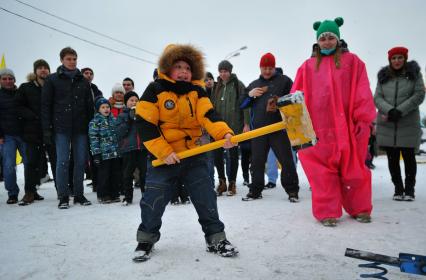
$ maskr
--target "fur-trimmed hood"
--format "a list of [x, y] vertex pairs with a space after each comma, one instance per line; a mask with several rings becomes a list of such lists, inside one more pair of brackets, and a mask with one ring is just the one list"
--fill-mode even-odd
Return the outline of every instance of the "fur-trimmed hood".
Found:
[[[416, 80], [420, 72], [420, 67], [417, 62], [413, 60], [414, 61], [411, 61], [407, 62], [402, 73], [403, 73], [403, 76], [412, 81]], [[390, 67], [389, 65], [382, 67], [380, 71], [378, 73], [378, 80], [380, 84], [383, 84], [390, 80], [391, 78], [395, 76], [393, 71]]]
[[27, 78], [27, 81], [30, 82], [36, 81], [36, 75], [33, 73], [29, 73], [26, 78]]
[[179, 60], [182, 60], [186, 62], [190, 65], [192, 73], [192, 80], [200, 80], [204, 79], [205, 67], [204, 56], [202, 52], [195, 47], [191, 45], [187, 44], [172, 44], [167, 46], [161, 55], [159, 59], [158, 66], [159, 71], [167, 75], [169, 74], [171, 70], [174, 63]]

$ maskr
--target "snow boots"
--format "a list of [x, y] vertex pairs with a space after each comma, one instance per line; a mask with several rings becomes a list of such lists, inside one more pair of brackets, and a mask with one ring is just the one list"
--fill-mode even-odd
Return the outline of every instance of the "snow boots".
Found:
[[147, 242], [141, 242], [143, 243], [138, 243], [138, 244], [135, 250], [133, 260], [135, 262], [144, 262], [150, 259], [154, 244]]
[[233, 257], [237, 255], [239, 253], [237, 248], [230, 243], [227, 239], [224, 239], [215, 244], [207, 244], [207, 251], [213, 253], [217, 254], [223, 257]]
[[35, 199], [34, 197], [34, 193], [32, 192], [27, 192], [29, 193], [25, 193], [24, 197], [22, 199], [18, 204], [20, 206], [26, 206], [33, 203]]
[[227, 187], [226, 180], [224, 179], [219, 179], [219, 185], [218, 185], [216, 190], [217, 194], [217, 196], [221, 196], [222, 194], [223, 193], [227, 191]]
[[358, 222], [363, 223], [371, 223], [371, 218], [370, 214], [366, 213], [360, 213], [354, 217]]
[[330, 227], [336, 227], [337, 225], [337, 219], [335, 218], [327, 218], [325, 219], [324, 219], [320, 221], [323, 226]]
[[234, 196], [236, 193], [236, 183], [234, 182], [230, 182], [229, 185], [228, 189], [227, 196]]

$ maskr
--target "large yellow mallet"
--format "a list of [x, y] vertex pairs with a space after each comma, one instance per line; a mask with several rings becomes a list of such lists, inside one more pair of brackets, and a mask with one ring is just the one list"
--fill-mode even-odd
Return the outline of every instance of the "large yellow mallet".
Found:
[[[281, 114], [283, 121], [233, 136], [231, 139], [232, 144], [241, 142], [278, 131], [286, 129], [291, 145], [296, 149], [300, 149], [309, 147], [315, 145], [317, 140], [315, 133], [313, 129], [311, 120], [304, 101], [303, 92], [297, 91], [296, 93], [284, 96], [277, 100], [277, 104]], [[178, 153], [177, 156], [182, 159], [206, 152], [223, 147], [226, 140], [223, 139]], [[163, 160], [157, 159], [152, 162], [153, 167], [159, 166], [164, 164]]]

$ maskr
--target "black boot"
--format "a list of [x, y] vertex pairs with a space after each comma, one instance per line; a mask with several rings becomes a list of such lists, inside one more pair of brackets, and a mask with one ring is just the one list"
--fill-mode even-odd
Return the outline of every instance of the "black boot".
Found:
[[225, 239], [220, 241], [216, 244], [207, 244], [207, 251], [210, 252], [215, 253], [223, 257], [233, 257], [237, 255], [239, 253], [237, 248], [231, 244], [228, 240]]
[[135, 250], [133, 260], [135, 262], [144, 262], [150, 259], [154, 244], [147, 242], [141, 242], [140, 244], [139, 242]]
[[65, 197], [61, 197], [58, 206], [59, 209], [68, 209], [69, 207], [69, 197], [67, 196]]

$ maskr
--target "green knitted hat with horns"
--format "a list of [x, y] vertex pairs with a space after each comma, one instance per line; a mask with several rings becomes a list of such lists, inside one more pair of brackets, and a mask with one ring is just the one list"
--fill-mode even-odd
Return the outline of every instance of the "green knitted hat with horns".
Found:
[[316, 30], [317, 41], [321, 36], [322, 34], [326, 33], [330, 33], [334, 34], [337, 38], [338, 39], [340, 39], [340, 34], [339, 27], [343, 25], [344, 21], [342, 17], [338, 17], [333, 20], [335, 21], [329, 20], [325, 20], [322, 22], [318, 21], [313, 24], [313, 29]]

